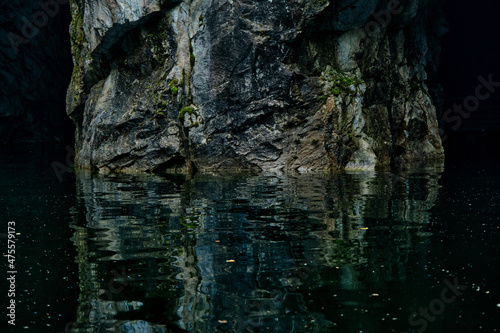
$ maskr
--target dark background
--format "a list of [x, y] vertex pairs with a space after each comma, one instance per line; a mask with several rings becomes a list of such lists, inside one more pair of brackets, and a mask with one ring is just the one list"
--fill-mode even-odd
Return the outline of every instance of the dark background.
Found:
[[[500, 82], [500, 2], [493, 0], [476, 1], [460, 0], [446, 0], [443, 7], [449, 26], [449, 32], [443, 37], [442, 46], [441, 61], [438, 74], [438, 78], [444, 90], [444, 107], [441, 113], [457, 104], [462, 104], [467, 96], [474, 96], [476, 88], [479, 84], [478, 75], [487, 78], [491, 74], [494, 82]], [[489, 154], [494, 158], [498, 153], [498, 143], [500, 124], [500, 86], [489, 98], [480, 102], [479, 108], [471, 114], [469, 118], [463, 120], [461, 125], [455, 132], [445, 123], [444, 128], [447, 138], [444, 142], [447, 157], [450, 162], [463, 159], [469, 157], [473, 159], [478, 153]]]

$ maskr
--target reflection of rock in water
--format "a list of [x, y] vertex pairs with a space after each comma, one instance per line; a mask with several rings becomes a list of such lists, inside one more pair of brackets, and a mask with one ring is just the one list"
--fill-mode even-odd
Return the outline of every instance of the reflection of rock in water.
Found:
[[76, 210], [75, 241], [79, 251], [81, 302], [75, 333], [97, 328], [106, 331], [118, 328], [124, 331], [153, 332], [182, 330], [196, 332], [313, 332], [334, 331], [339, 322], [352, 328], [359, 328], [360, 322], [371, 326], [372, 314], [360, 314], [358, 310], [374, 303], [373, 290], [386, 291], [395, 282], [403, 284], [408, 274], [422, 274], [423, 270], [407, 272], [411, 262], [425, 255], [426, 238], [425, 227], [429, 220], [428, 209], [432, 207], [437, 195], [439, 177], [437, 171], [418, 174], [355, 173], [332, 176], [264, 177], [231, 177], [199, 176], [192, 180], [154, 176], [132, 176], [104, 177], [79, 174], [80, 203]]
[[180, 328], [191, 331], [196, 328], [199, 329], [203, 324], [210, 311], [210, 305], [207, 300], [208, 295], [199, 291], [198, 288], [201, 281], [196, 265], [197, 259], [193, 251], [193, 247], [186, 247], [180, 249], [175, 261], [173, 265], [179, 269], [180, 273], [176, 275], [177, 279], [182, 282], [183, 294], [177, 301], [177, 313], [180, 318], [178, 322]]

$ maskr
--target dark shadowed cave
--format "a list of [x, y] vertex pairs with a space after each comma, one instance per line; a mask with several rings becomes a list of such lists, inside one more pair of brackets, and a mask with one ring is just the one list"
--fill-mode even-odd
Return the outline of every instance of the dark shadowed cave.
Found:
[[[46, 20], [38, 14], [38, 31], [28, 31], [34, 36], [24, 40], [13, 39], [12, 32], [22, 39], [27, 20], [32, 21], [42, 9], [37, 1], [11, 1], [0, 4], [0, 78], [1, 82], [0, 99], [0, 144], [27, 143], [58, 143], [72, 145], [74, 128], [65, 111], [65, 97], [71, 74], [72, 66], [68, 28], [70, 20], [69, 4], [49, 7], [54, 15]], [[444, 98], [437, 105], [440, 117], [447, 157], [463, 156], [464, 146], [478, 145], [494, 149], [498, 131], [500, 127], [500, 89], [496, 89], [489, 98], [480, 101], [479, 106], [471, 112], [459, 113], [453, 111], [453, 105], [461, 105], [468, 96], [474, 96], [480, 75], [487, 79], [490, 74], [495, 82], [500, 81], [500, 42], [500, 23], [497, 19], [500, 9], [500, 3], [490, 0], [474, 3], [471, 11], [471, 1], [459, 0], [457, 1], [445, 1], [443, 6], [448, 22], [449, 32], [443, 37], [441, 59], [437, 79], [443, 88]], [[452, 110], [446, 117], [447, 121], [442, 118], [448, 109]]]

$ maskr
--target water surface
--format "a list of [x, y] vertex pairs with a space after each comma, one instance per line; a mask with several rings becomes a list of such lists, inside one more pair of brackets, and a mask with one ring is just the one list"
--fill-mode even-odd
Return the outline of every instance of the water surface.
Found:
[[32, 159], [12, 158], [1, 165], [2, 204], [8, 207], [8, 220], [16, 220], [21, 227], [19, 264], [26, 268], [19, 276], [19, 289], [25, 290], [19, 297], [19, 323], [30, 332], [128, 332], [415, 332], [496, 332], [500, 304], [498, 282], [499, 178], [493, 165], [468, 168], [446, 168], [435, 166], [395, 174], [369, 172], [328, 175], [272, 176], [235, 175], [198, 175], [191, 179], [182, 176], [156, 175], [98, 175], [80, 172], [75, 175], [67, 174], [60, 183], [50, 167], [50, 159], [65, 158], [40, 153]]

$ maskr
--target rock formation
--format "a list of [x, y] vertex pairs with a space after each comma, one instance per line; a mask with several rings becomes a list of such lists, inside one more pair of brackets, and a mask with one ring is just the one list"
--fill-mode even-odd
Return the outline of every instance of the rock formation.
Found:
[[435, 79], [439, 52], [439, 38], [444, 31], [439, 1], [419, 0], [338, 0], [277, 0], [259, 1], [237, 0], [105, 0], [95, 1], [73, 0], [71, 6], [73, 20], [70, 29], [75, 67], [67, 96], [67, 112], [76, 124], [76, 164], [82, 167], [101, 171], [209, 171], [213, 170], [306, 171], [344, 169], [372, 170], [376, 168], [398, 167], [411, 162], [443, 159], [443, 154], [434, 104], [440, 91]]

